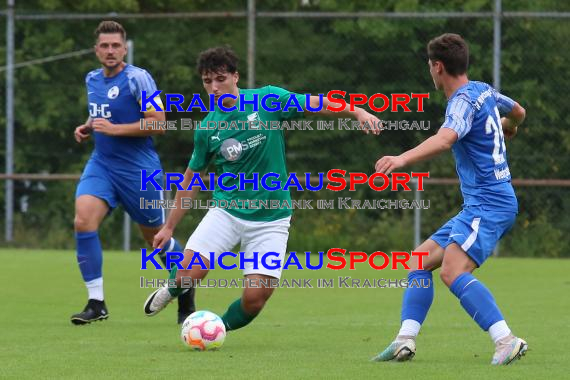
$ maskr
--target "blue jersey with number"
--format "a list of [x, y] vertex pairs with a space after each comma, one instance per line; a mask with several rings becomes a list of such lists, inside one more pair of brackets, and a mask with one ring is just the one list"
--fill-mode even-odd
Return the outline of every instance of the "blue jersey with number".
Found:
[[[92, 119], [99, 118], [104, 118], [115, 124], [124, 124], [138, 122], [144, 117], [140, 104], [142, 90], [151, 93], [157, 90], [155, 82], [149, 73], [143, 69], [127, 64], [121, 72], [112, 77], [105, 77], [101, 68], [89, 72], [86, 77], [86, 82], [89, 110], [89, 114]], [[154, 148], [152, 137], [122, 137], [105, 135], [94, 131], [95, 147], [92, 158], [102, 163], [108, 170], [117, 171], [138, 171], [142, 168], [159, 169], [160, 164], [159, 158]]]
[[500, 118], [510, 112], [514, 105], [514, 100], [500, 94], [488, 84], [475, 81], [470, 81], [457, 90], [449, 99], [446, 112], [445, 121], [441, 128], [452, 128], [458, 135], [458, 139], [452, 149], [456, 162], [456, 168], [460, 181], [465, 206], [474, 205], [490, 206], [494, 209], [503, 209], [507, 211], [518, 211], [518, 203], [511, 182], [511, 177], [507, 159], [506, 148]]

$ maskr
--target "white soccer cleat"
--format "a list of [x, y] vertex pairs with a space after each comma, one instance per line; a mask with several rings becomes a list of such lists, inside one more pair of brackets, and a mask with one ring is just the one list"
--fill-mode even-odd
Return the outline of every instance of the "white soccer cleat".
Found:
[[149, 316], [153, 316], [157, 314], [166, 307], [169, 303], [173, 301], [176, 297], [171, 296], [169, 290], [168, 292], [168, 287], [165, 286], [156, 290], [149, 296], [145, 302], [144, 307], [144, 311], [145, 315]]
[[528, 349], [528, 345], [526, 341], [520, 338], [513, 336], [512, 334], [499, 340], [496, 345], [496, 349], [491, 364], [494, 365], [507, 365], [520, 358], [525, 355]]
[[416, 347], [414, 339], [407, 338], [399, 340], [397, 339], [390, 344], [387, 348], [376, 356], [372, 358], [372, 361], [389, 361], [393, 360], [400, 361], [406, 361], [411, 360], [414, 356], [416, 351]]

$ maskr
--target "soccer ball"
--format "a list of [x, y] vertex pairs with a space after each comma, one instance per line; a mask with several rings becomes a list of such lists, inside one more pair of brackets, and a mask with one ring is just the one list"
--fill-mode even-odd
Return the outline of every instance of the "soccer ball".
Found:
[[184, 344], [193, 349], [201, 351], [211, 350], [215, 350], [220, 348], [225, 340], [226, 332], [224, 324], [221, 318], [217, 315], [208, 311], [196, 311], [187, 317], [182, 326], [181, 333], [181, 338]]

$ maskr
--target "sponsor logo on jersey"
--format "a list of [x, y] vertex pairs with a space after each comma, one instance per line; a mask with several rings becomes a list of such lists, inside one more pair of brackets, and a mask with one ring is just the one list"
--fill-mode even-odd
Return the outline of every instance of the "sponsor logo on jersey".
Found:
[[248, 121], [250, 126], [256, 126], [258, 125], [260, 120], [258, 112], [255, 112], [247, 116]]
[[110, 99], [116, 99], [119, 94], [119, 87], [117, 86], [113, 86], [108, 90], [107, 97]]
[[220, 148], [220, 152], [225, 159], [229, 161], [235, 161], [239, 159], [243, 151], [243, 147], [241, 143], [236, 139], [230, 138], [231, 139], [224, 140]]
[[220, 137], [219, 136], [219, 130], [216, 134], [216, 135], [211, 136], [210, 139], [213, 141], [218, 140], [216, 141], [221, 141]]
[[511, 177], [510, 171], [508, 167], [505, 168], [501, 170], [497, 169], [494, 169], [494, 173], [497, 180], [507, 179]]
[[90, 117], [94, 118], [99, 117], [105, 118], [107, 119], [112, 117], [111, 113], [109, 110], [109, 104], [98, 104], [96, 103], [93, 102], [89, 103], [89, 113]]

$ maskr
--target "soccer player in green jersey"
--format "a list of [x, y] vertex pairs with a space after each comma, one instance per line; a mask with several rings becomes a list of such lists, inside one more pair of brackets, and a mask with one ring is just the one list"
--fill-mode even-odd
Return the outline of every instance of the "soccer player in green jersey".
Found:
[[[255, 89], [242, 89], [238, 87], [237, 57], [233, 51], [225, 46], [206, 50], [200, 54], [197, 67], [207, 93], [214, 95], [216, 102], [223, 94], [233, 94], [237, 100], [226, 97], [222, 101], [223, 106], [228, 108], [239, 104], [239, 94], [245, 95], [244, 112], [238, 111], [224, 112], [218, 108], [208, 114], [201, 126], [208, 125], [208, 120], [218, 127], [222, 121], [240, 124], [240, 129], [197, 129], [194, 136], [195, 146], [181, 186], [187, 189], [195, 173], [203, 172], [213, 159], [217, 173], [232, 173], [237, 177], [241, 173], [250, 180], [256, 172], [260, 178], [266, 173], [276, 173], [283, 184], [288, 176], [286, 165], [284, 131], [280, 129], [254, 128], [256, 123], [280, 122], [312, 113], [307, 111], [306, 96], [296, 96], [303, 112], [294, 107], [285, 112], [284, 107], [294, 94], [282, 88], [271, 86]], [[231, 251], [237, 244], [241, 244], [240, 250], [249, 261], [244, 265], [245, 286], [242, 296], [230, 305], [222, 317], [227, 331], [238, 329], [247, 325], [258, 315], [274, 291], [270, 281], [281, 277], [281, 268], [269, 269], [262, 265], [261, 256], [268, 252], [276, 252], [282, 265], [285, 254], [292, 211], [288, 208], [275, 209], [238, 207], [238, 208], [211, 208], [186, 243], [182, 268], [187, 268], [192, 261], [195, 252], [199, 252], [205, 264], [209, 268], [210, 251], [217, 257], [224, 252]], [[171, 276], [179, 288], [165, 287], [157, 289], [147, 299], [144, 306], [145, 315], [152, 316], [157, 314], [186, 289], [181, 288], [181, 277], [199, 281], [207, 275], [208, 270], [194, 264], [190, 269], [172, 269]], [[252, 183], [247, 183], [243, 191], [224, 191], [217, 184], [213, 194], [214, 200], [223, 201], [255, 200], [260, 201], [277, 200], [281, 202], [291, 200], [289, 190], [268, 191], [261, 186], [255, 189]], [[181, 207], [181, 198], [195, 198], [199, 190], [196, 186], [190, 190], [178, 190], [176, 196], [176, 208], [170, 213], [165, 225], [154, 238], [154, 248], [162, 248], [170, 239], [176, 226], [182, 218], [186, 210]], [[348, 104], [342, 112], [327, 111], [328, 101], [324, 97], [319, 115], [355, 118], [365, 127], [365, 132], [380, 133], [380, 120], [358, 106], [351, 112]], [[275, 94], [274, 102], [281, 104], [278, 111], [269, 112], [260, 107], [254, 113], [252, 101], [256, 96], [259, 101], [267, 94]], [[238, 185], [239, 178], [226, 177], [223, 182], [225, 188]], [[322, 100], [311, 95], [309, 108], [316, 109]], [[251, 122], [253, 127], [242, 129], [241, 124]], [[257, 266], [250, 260], [255, 258], [257, 252]]]

